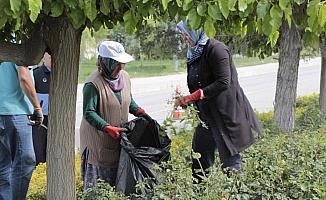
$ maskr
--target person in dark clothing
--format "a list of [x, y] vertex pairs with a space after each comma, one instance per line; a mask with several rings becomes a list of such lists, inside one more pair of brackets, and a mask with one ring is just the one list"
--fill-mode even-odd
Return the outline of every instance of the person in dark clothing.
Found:
[[199, 160], [193, 159], [192, 170], [193, 168], [193, 176], [200, 181], [201, 179], [198, 172], [201, 167], [205, 171], [214, 164], [215, 152], [216, 148], [219, 153], [219, 157], [222, 164], [222, 169], [226, 169], [230, 171], [240, 171], [242, 161], [240, 152], [252, 145], [255, 141], [253, 129], [260, 135], [262, 131], [255, 114], [238, 81], [237, 72], [232, 60], [232, 56], [227, 46], [221, 42], [214, 39], [209, 39], [203, 31], [199, 30], [190, 31], [186, 22], [182, 21], [177, 24], [177, 28], [181, 33], [182, 38], [188, 46], [187, 59], [187, 82], [190, 94], [182, 97], [177, 100], [175, 106], [185, 106], [190, 103], [194, 103], [199, 112], [200, 120], [206, 125], [200, 124], [196, 129], [193, 137], [192, 146], [193, 151], [202, 154]]
[[47, 52], [45, 52], [43, 58], [43, 64], [33, 70], [33, 74], [34, 78], [36, 92], [41, 105], [44, 116], [43, 126], [34, 126], [33, 129], [33, 141], [34, 149], [36, 157], [36, 166], [37, 164], [46, 162], [46, 152], [47, 140], [47, 136], [48, 116], [48, 110], [49, 88], [50, 83], [51, 63], [51, 55]]

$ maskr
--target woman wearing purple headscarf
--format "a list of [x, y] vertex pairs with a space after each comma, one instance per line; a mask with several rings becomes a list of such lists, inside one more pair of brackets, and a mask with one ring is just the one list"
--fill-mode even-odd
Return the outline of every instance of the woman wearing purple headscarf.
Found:
[[192, 167], [194, 176], [201, 182], [200, 170], [202, 166], [205, 171], [214, 164], [215, 150], [218, 150], [223, 169], [225, 168], [231, 171], [240, 171], [242, 161], [239, 153], [253, 144], [255, 140], [252, 129], [261, 134], [261, 129], [255, 114], [238, 81], [237, 72], [233, 62], [231, 54], [228, 48], [221, 42], [214, 39], [209, 39], [203, 31], [199, 30], [189, 30], [186, 22], [182, 21], [177, 24], [177, 29], [181, 34], [183, 41], [188, 45], [187, 60], [187, 82], [189, 90], [191, 94], [180, 98], [176, 103], [176, 106], [185, 106], [190, 103], [194, 103], [199, 112], [199, 116], [206, 126], [200, 124], [196, 129], [193, 137], [192, 146], [194, 152], [199, 152], [201, 155], [199, 162], [194, 158]]
[[104, 41], [99, 44], [98, 50], [99, 54], [97, 64], [98, 70], [94, 72], [87, 78], [83, 91], [83, 116], [80, 128], [80, 143], [82, 155], [82, 175], [84, 183], [84, 190], [97, 185], [97, 180], [101, 179], [107, 182], [114, 187], [116, 176], [120, 151], [120, 145], [119, 140], [121, 132], [126, 130], [118, 126], [122, 123], [128, 122], [128, 114], [130, 113], [138, 117], [142, 117], [151, 120], [148, 114], [145, 113], [144, 109], [140, 108], [133, 99], [131, 93], [131, 84], [127, 72], [123, 70], [125, 64], [133, 60], [132, 56], [126, 53], [123, 46], [120, 43], [112, 41]]

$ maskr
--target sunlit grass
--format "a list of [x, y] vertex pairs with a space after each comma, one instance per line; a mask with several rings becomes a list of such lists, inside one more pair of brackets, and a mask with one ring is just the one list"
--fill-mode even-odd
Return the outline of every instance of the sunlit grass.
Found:
[[[158, 76], [168, 75], [186, 72], [186, 67], [185, 60], [179, 60], [179, 66], [177, 70], [175, 69], [173, 60], [145, 60], [142, 62], [138, 60], [126, 64], [125, 69], [129, 74], [131, 78], [143, 77]], [[239, 57], [235, 57], [234, 60], [236, 67], [240, 67], [258, 65], [267, 63], [276, 62], [278, 61], [272, 58], [273, 57], [268, 57], [262, 60], [257, 57], [245, 57], [241, 58]], [[80, 63], [79, 81], [80, 83], [84, 82], [87, 76], [97, 69], [96, 64], [96, 60], [94, 59], [82, 61]]]

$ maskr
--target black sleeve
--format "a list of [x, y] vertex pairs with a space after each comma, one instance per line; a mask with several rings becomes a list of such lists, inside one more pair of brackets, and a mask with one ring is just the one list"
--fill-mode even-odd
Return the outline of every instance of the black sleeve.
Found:
[[210, 52], [208, 53], [207, 62], [209, 66], [212, 70], [213, 76], [215, 81], [203, 89], [204, 97], [209, 98], [218, 95], [229, 87], [231, 78], [231, 66], [230, 55], [228, 50], [226, 46], [218, 44], [214, 46]]

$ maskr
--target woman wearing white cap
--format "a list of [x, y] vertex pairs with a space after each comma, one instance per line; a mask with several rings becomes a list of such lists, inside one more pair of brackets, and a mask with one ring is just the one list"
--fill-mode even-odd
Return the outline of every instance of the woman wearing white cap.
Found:
[[101, 179], [107, 182], [114, 187], [119, 159], [120, 146], [119, 144], [120, 132], [125, 131], [125, 129], [117, 127], [122, 123], [127, 122], [129, 113], [133, 114], [138, 117], [150, 118], [143, 109], [139, 107], [133, 99], [131, 93], [131, 88], [130, 79], [126, 71], [122, 70], [125, 64], [133, 60], [133, 57], [126, 53], [123, 46], [120, 43], [112, 41], [104, 41], [99, 44], [98, 50], [99, 54], [97, 64], [99, 69], [94, 72], [87, 78], [83, 91], [83, 117], [80, 129], [80, 138], [82, 157], [82, 175], [84, 182], [84, 190], [90, 187], [97, 185], [97, 179]]

